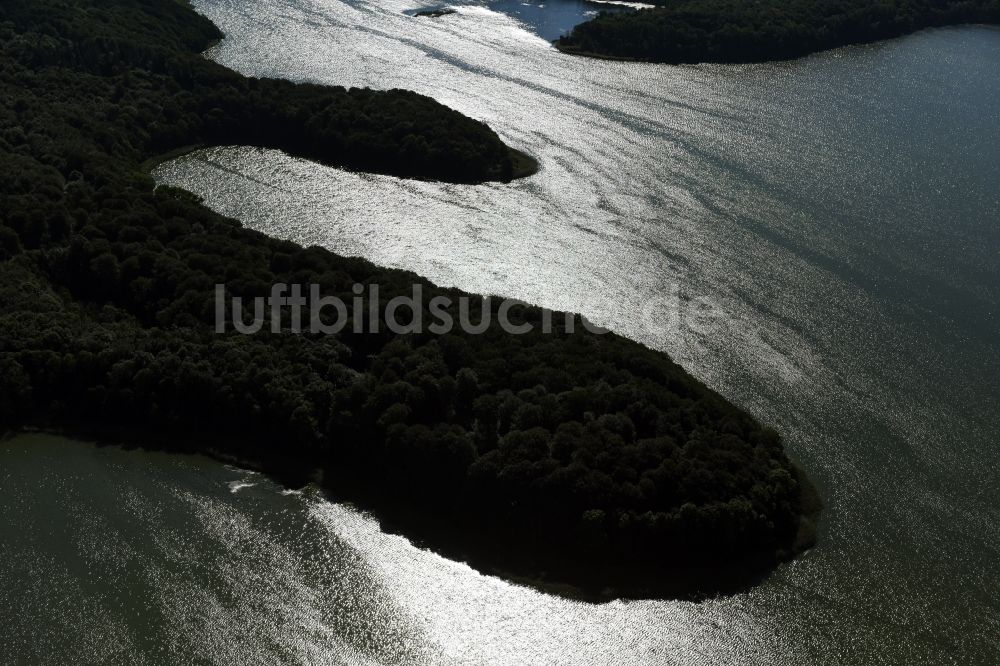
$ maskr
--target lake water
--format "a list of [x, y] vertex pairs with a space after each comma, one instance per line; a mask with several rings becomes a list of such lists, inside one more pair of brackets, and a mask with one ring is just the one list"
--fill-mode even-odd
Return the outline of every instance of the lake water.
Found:
[[[483, 7], [493, 11], [502, 13], [519, 21], [536, 34], [548, 40], [554, 40], [569, 32], [574, 26], [597, 16], [600, 12], [617, 13], [634, 11], [638, 8], [654, 6], [652, 5], [624, 0], [485, 0], [472, 6]], [[455, 6], [447, 4], [429, 6], [431, 10], [454, 8]], [[420, 7], [406, 13], [412, 14], [421, 11], [427, 11], [429, 7]], [[447, 16], [441, 16], [435, 20], [447, 20]]]
[[[318, 497], [282, 495], [270, 482], [204, 460], [16, 440], [0, 472], [26, 478], [0, 490], [0, 506], [24, 507], [1, 535], [33, 525], [39, 536], [8, 572], [15, 612], [14, 654], [25, 654], [32, 636], [96, 657], [116, 646], [151, 663], [171, 663], [199, 653], [207, 663], [604, 664], [995, 664], [1000, 648], [1000, 354], [1000, 30], [982, 27], [945, 29], [776, 65], [675, 67], [578, 59], [560, 54], [525, 24], [482, 6], [461, 6], [443, 21], [406, 16], [417, 3], [316, 0], [195, 0], [229, 36], [208, 55], [247, 74], [360, 86], [414, 89], [490, 124], [506, 141], [540, 159], [540, 173], [517, 183], [470, 187], [349, 173], [255, 148], [212, 148], [160, 166], [157, 178], [202, 194], [210, 206], [267, 233], [421, 273], [441, 284], [583, 312], [592, 320], [661, 350], [784, 434], [789, 452], [814, 478], [826, 502], [818, 547], [747, 593], [696, 603], [665, 601], [578, 604], [490, 578], [380, 532], [372, 519]], [[64, 519], [47, 538], [46, 520], [79, 503], [88, 509]], [[47, 624], [65, 615], [80, 627], [60, 639]], [[27, 481], [42, 461], [45, 483]], [[59, 582], [43, 588], [24, 571]], [[142, 601], [120, 608], [134, 588]], [[27, 547], [9, 539], [0, 552]], [[232, 493], [232, 481], [257, 483]]]

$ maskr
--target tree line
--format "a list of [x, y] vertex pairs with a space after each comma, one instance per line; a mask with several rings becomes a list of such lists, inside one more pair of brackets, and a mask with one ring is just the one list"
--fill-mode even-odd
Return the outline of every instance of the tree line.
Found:
[[812, 53], [845, 45], [867, 43], [908, 34], [924, 28], [966, 23], [995, 23], [1000, 21], [1000, 0], [759, 0], [753, 3], [734, 0], [650, 0], [659, 7], [628, 13], [603, 13], [592, 20], [575, 27], [571, 33], [558, 41], [556, 46], [567, 52], [674, 64], [707, 62], [736, 63], [792, 59]]

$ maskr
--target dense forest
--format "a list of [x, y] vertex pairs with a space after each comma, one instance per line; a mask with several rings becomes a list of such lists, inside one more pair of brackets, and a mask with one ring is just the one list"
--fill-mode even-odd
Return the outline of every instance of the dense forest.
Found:
[[[379, 284], [383, 302], [422, 283], [426, 297], [461, 292], [441, 289], [412, 274], [266, 237], [207, 209], [191, 193], [156, 184], [140, 165], [163, 151], [194, 143], [233, 142], [273, 145], [355, 168], [432, 178], [510, 177], [507, 150], [488, 129], [418, 95], [327, 88], [245, 78], [195, 55], [219, 34], [211, 24], [175, 0], [5, 0], [0, 9], [0, 430], [31, 426], [237, 458], [294, 482], [319, 475], [335, 493], [377, 508], [415, 535], [451, 534], [466, 552], [482, 551], [506, 568], [586, 572], [575, 581], [611, 584], [614, 570], [665, 572], [677, 566], [744, 563], [767, 566], [791, 553], [802, 522], [801, 485], [777, 435], [697, 381], [664, 355], [617, 336], [565, 331], [510, 336], [494, 324], [485, 334], [355, 334], [351, 325], [338, 335], [215, 333], [213, 285], [224, 284], [233, 296], [267, 296], [273, 283], [316, 284], [348, 301], [353, 284]], [[541, 311], [525, 306], [514, 317], [537, 321]]]
[[676, 64], [708, 62], [735, 63], [789, 59], [840, 46], [865, 43], [904, 35], [923, 28], [966, 23], [995, 23], [1000, 21], [1000, 0], [758, 0], [754, 2], [735, 0], [648, 0], [659, 7], [630, 13], [603, 13], [591, 21], [582, 24], [557, 42], [558, 49], [571, 53]]

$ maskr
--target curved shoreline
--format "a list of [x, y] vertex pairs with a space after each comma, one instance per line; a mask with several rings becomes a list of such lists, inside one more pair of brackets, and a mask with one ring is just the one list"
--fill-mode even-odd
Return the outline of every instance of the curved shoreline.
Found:
[[404, 537], [415, 547], [426, 549], [452, 560], [462, 562], [478, 572], [568, 599], [592, 603], [605, 603], [617, 600], [662, 599], [700, 601], [716, 596], [745, 592], [760, 584], [780, 565], [802, 556], [817, 545], [817, 525], [824, 506], [816, 487], [798, 465], [792, 463], [800, 487], [799, 500], [802, 511], [798, 528], [791, 541], [775, 552], [749, 552], [739, 559], [698, 564], [667, 564], [663, 566], [628, 562], [611, 562], [597, 569], [591, 562], [565, 557], [565, 552], [556, 549], [525, 551], [524, 544], [517, 541], [517, 535], [477, 530], [474, 522], [462, 518], [454, 522], [429, 520], [427, 513], [405, 502], [397, 502], [350, 491], [350, 478], [314, 480], [330, 502], [349, 504], [372, 515], [383, 532]]
[[[155, 156], [143, 161], [139, 168], [145, 173], [150, 174], [158, 167], [167, 162], [178, 159], [199, 151], [221, 146], [225, 144], [210, 145], [201, 143], [180, 147]], [[538, 173], [540, 166], [538, 161], [530, 155], [519, 150], [508, 146], [508, 151], [510, 155], [513, 169], [510, 182], [532, 176]], [[328, 164], [328, 166], [349, 171], [355, 171], [343, 166]], [[409, 180], [429, 180], [431, 179], [409, 178]], [[379, 173], [367, 171], [357, 171], [359, 173]], [[429, 181], [433, 182], [449, 182], [447, 181]], [[258, 147], [268, 149], [262, 145]], [[401, 178], [407, 178], [402, 176], [395, 176]], [[239, 144], [244, 146], [249, 144]], [[276, 148], [272, 150], [282, 150]]]
[[[501, 140], [502, 145], [506, 148], [511, 164], [511, 177], [509, 181], [482, 181], [485, 182], [509, 182], [534, 175], [540, 170], [539, 162], [529, 154], [510, 146]], [[237, 145], [252, 146], [254, 143], [226, 144], [210, 144], [202, 142], [178, 147], [144, 160], [140, 166], [142, 172], [150, 173], [160, 165], [168, 161], [179, 158], [202, 149], [225, 145]], [[202, 57], [214, 62], [207, 53], [226, 39], [225, 34], [215, 25], [218, 35], [212, 38], [205, 44], [200, 53]], [[303, 156], [302, 158], [320, 163], [332, 167], [360, 173], [368, 173], [388, 175], [380, 171], [353, 169], [343, 164]], [[196, 14], [203, 16], [188, 0], [183, 0], [183, 4]], [[433, 181], [437, 179], [416, 176], [395, 176], [402, 178]], [[283, 148], [266, 145], [259, 145], [260, 148], [281, 150], [287, 152]], [[412, 16], [427, 16], [427, 13], [417, 13]], [[451, 182], [446, 179], [438, 182]]]
[[512, 180], [516, 180], [529, 177], [538, 173], [540, 169], [540, 164], [537, 159], [533, 157], [529, 154], [514, 148], [508, 146], [508, 150], [511, 156], [513, 169]]
[[[653, 63], [656, 61], [648, 61], [630, 57], [605, 54], [594, 52], [578, 50], [573, 47], [562, 44], [560, 38], [552, 42], [553, 47], [560, 52], [564, 54], [595, 59], [622, 62], [649, 63]], [[669, 63], [659, 63], [662, 64], [671, 64]]]
[[327, 479], [318, 468], [307, 473], [302, 468], [290, 469], [260, 460], [234, 455], [209, 445], [197, 446], [197, 439], [188, 439], [188, 446], [178, 446], [175, 438], [106, 427], [63, 428], [54, 425], [26, 426], [0, 433], [0, 442], [31, 434], [48, 434], [96, 447], [116, 446], [124, 450], [198, 456], [267, 476], [271, 481], [291, 491], [313, 485], [329, 503], [347, 505], [374, 518], [383, 533], [403, 537], [414, 548], [428, 550], [453, 561], [462, 562], [478, 572], [562, 598], [596, 604], [620, 600], [666, 599], [694, 601], [744, 592], [763, 582], [778, 565], [801, 556], [817, 545], [816, 526], [824, 506], [817, 490], [800, 467], [792, 463], [800, 484], [801, 519], [799, 528], [787, 551], [774, 554], [752, 553], [740, 560], [689, 566], [656, 567], [623, 563], [609, 565], [597, 575], [592, 564], [557, 558], [556, 550], [544, 561], [525, 558], [521, 548], [508, 535], [470, 531], [468, 524], [457, 525], [428, 517], [428, 512], [407, 502], [375, 498], [378, 493], [351, 492], [351, 477]]

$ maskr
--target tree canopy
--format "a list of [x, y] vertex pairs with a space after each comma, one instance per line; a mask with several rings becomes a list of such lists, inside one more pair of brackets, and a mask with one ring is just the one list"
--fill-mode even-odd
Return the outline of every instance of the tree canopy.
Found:
[[657, 8], [630, 13], [605, 13], [579, 26], [556, 43], [560, 49], [572, 53], [633, 59], [674, 64], [708, 62], [733, 63], [789, 59], [844, 45], [866, 43], [899, 36], [929, 27], [978, 22], [995, 23], [1000, 19], [1000, 0], [757, 0], [753, 2], [738, 0], [650, 0]]
[[[239, 144], [274, 148], [336, 166], [400, 176], [468, 183], [512, 179], [514, 154], [488, 127], [421, 95], [403, 90], [379, 91], [291, 83], [283, 80], [247, 78], [199, 55], [222, 35], [212, 23], [178, 2], [6, 0], [0, 8], [6, 66], [21, 68], [21, 77], [42, 75], [28, 90], [11, 80], [15, 111], [27, 121], [24, 130], [50, 136], [65, 124], [83, 123], [111, 159], [122, 159], [167, 152], [192, 144]], [[71, 170], [80, 170], [87, 153], [80, 144], [68, 157]]]

